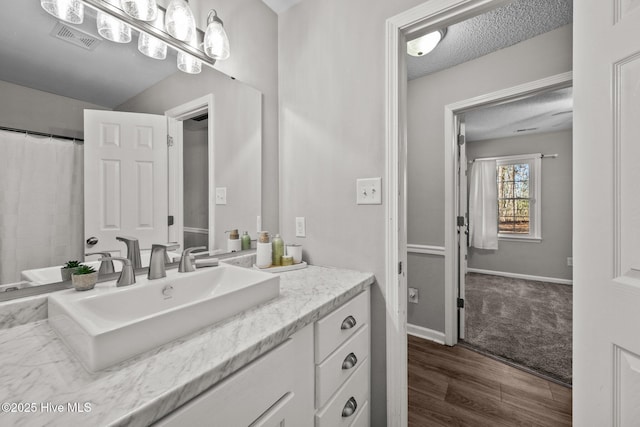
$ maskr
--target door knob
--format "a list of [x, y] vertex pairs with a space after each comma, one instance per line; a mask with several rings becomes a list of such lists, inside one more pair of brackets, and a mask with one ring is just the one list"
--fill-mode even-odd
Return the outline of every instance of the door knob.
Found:
[[90, 237], [86, 240], [86, 244], [90, 246], [96, 245], [98, 242], [98, 238], [93, 236], [91, 237]]

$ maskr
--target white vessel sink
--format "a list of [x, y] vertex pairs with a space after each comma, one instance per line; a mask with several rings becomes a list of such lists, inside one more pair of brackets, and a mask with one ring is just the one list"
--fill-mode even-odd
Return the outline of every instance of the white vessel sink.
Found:
[[188, 273], [178, 273], [176, 269], [168, 270], [165, 278], [153, 280], [138, 276], [136, 284], [116, 289], [115, 281], [100, 283], [93, 290], [82, 292], [68, 290], [52, 294], [48, 297], [49, 323], [62, 339], [74, 352], [89, 371], [100, 370], [227, 318], [279, 296], [279, 276], [230, 265], [221, 265], [217, 267], [199, 269]]
[[[47, 284], [60, 282], [62, 279], [60, 268], [61, 270], [62, 265], [58, 266], [39, 268], [21, 271], [21, 280], [32, 282], [34, 284]], [[91, 266], [97, 271], [100, 266], [99, 255], [92, 255], [91, 257], [94, 261], [86, 261], [81, 263]], [[150, 250], [141, 250], [141, 262], [143, 267], [149, 266]], [[182, 254], [175, 252], [167, 252], [167, 253], [171, 260], [179, 259]], [[114, 262], [114, 270], [118, 273], [122, 268], [122, 263], [118, 262]]]

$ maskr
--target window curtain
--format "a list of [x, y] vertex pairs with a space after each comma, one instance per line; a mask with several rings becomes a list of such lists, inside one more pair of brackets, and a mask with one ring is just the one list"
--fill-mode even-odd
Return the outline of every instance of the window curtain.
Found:
[[469, 192], [469, 222], [470, 246], [481, 249], [498, 250], [498, 238], [497, 195], [497, 185], [496, 160], [478, 160], [472, 163]]
[[66, 140], [6, 131], [0, 131], [0, 284], [19, 282], [21, 270], [64, 264], [68, 260], [83, 260], [83, 145]]

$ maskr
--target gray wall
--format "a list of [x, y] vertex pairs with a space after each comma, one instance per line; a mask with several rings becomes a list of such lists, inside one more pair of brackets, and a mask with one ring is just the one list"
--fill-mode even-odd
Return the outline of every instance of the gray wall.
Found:
[[[384, 279], [384, 205], [356, 205], [355, 179], [384, 176], [384, 148], [385, 20], [422, 2], [418, 0], [371, 1], [367, 0], [304, 0], [279, 16], [280, 164], [280, 231], [285, 241], [303, 245], [305, 258], [313, 263], [373, 272], [379, 282], [372, 289], [372, 385], [371, 419], [374, 426], [386, 426], [386, 371]], [[307, 238], [295, 238], [295, 219], [299, 216], [306, 217]]]
[[183, 132], [183, 162], [185, 166], [183, 170], [184, 198], [184, 227], [208, 229], [208, 197], [209, 193], [208, 184], [208, 151], [207, 128], [190, 130], [185, 124]]
[[[572, 63], [572, 25], [567, 25], [534, 38], [440, 72], [410, 81], [408, 85], [408, 222], [408, 243], [444, 247], [444, 106], [459, 101], [569, 71]], [[433, 306], [444, 306], [444, 276], [435, 274], [426, 277], [422, 270], [416, 268], [417, 259], [408, 262], [408, 286], [419, 288], [420, 294], [420, 303], [412, 307], [408, 313], [408, 323], [444, 333], [444, 310], [434, 310]], [[444, 256], [439, 262], [444, 263]]]
[[567, 257], [571, 257], [572, 251], [572, 131], [558, 132], [472, 142], [467, 143], [467, 159], [536, 153], [559, 154], [558, 158], [543, 159], [541, 163], [541, 202], [542, 242], [511, 241], [501, 239], [497, 251], [470, 248], [467, 267], [480, 269], [572, 280], [572, 268], [567, 265]]
[[0, 80], [0, 126], [22, 129], [71, 137], [83, 138], [84, 130], [83, 111], [87, 109], [109, 110], [108, 108], [70, 98], [49, 93], [17, 85]]

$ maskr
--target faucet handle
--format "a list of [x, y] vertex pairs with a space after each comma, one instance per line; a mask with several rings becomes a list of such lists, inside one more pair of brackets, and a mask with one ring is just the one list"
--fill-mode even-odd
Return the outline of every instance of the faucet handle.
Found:
[[[114, 266], [112, 260], [106, 260], [101, 262], [100, 267], [98, 272], [99, 276], [106, 274], [111, 274], [115, 272]], [[97, 255], [101, 255], [103, 257], [111, 257], [111, 253], [104, 251], [93, 252], [85, 253], [85, 256]]]
[[167, 251], [179, 249], [180, 245], [176, 242], [169, 242], [171, 243], [161, 244], [152, 244], [152, 252], [157, 249], [164, 248], [164, 260], [165, 264], [171, 263], [172, 261], [169, 257], [167, 253]]
[[193, 264], [190, 259], [190, 255], [192, 251], [199, 250], [204, 250], [208, 249], [204, 246], [197, 247], [193, 247], [185, 249], [182, 253], [181, 257], [178, 271], [179, 273], [190, 272], [195, 271], [195, 268]]
[[130, 242], [139, 240], [135, 237], [131, 236], [116, 236], [116, 240], [124, 242]]
[[116, 283], [117, 288], [118, 287], [131, 285], [136, 283], [135, 276], [132, 263], [128, 258], [120, 257], [109, 256], [100, 258], [100, 262], [111, 261], [115, 260], [123, 262], [123, 267], [119, 277]]

